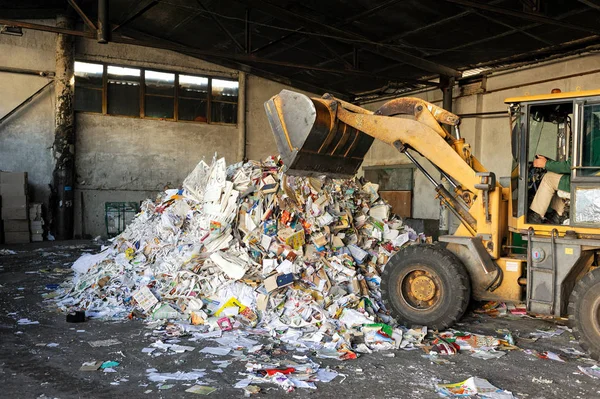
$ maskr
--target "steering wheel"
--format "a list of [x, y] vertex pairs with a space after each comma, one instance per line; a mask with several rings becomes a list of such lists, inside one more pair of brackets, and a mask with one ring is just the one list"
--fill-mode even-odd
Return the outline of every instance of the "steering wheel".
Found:
[[547, 173], [546, 169], [533, 167], [533, 162], [528, 162], [528, 189], [533, 190], [534, 194], [536, 192], [543, 177]]

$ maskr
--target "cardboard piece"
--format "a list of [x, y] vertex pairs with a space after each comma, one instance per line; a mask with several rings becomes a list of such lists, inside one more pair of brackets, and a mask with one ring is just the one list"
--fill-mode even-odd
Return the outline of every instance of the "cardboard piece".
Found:
[[14, 244], [29, 243], [30, 241], [30, 233], [28, 232], [5, 232], [5, 243], [8, 244]]
[[3, 195], [23, 196], [27, 195], [27, 187], [26, 185], [18, 184], [4, 184], [0, 183], [0, 195], [5, 196]]
[[34, 242], [42, 242], [43, 240], [43, 235], [41, 234], [32, 234], [31, 237], [31, 241]]
[[27, 196], [2, 195], [2, 220], [21, 220], [28, 219], [28, 215]]
[[29, 224], [28, 220], [11, 220], [9, 219], [4, 221], [4, 231], [7, 232], [29, 232]]
[[3, 220], [20, 220], [27, 219], [28, 217], [28, 213], [26, 208], [24, 207], [2, 207], [1, 216]]
[[42, 204], [40, 203], [30, 203], [30, 214], [29, 216], [31, 221], [37, 221], [42, 222]]
[[277, 283], [277, 276], [276, 274], [267, 278], [263, 281], [265, 288], [268, 291], [266, 292], [271, 292], [276, 289], [278, 288]]
[[103, 363], [102, 361], [93, 361], [89, 362], [84, 362], [80, 368], [79, 370], [82, 371], [97, 371]]
[[11, 207], [25, 207], [27, 204], [27, 196], [23, 195], [3, 195], [2, 198], [2, 206], [10, 208]]
[[6, 172], [2, 171], [0, 174], [0, 184], [17, 185], [27, 185], [27, 172]]
[[276, 289], [292, 284], [294, 280], [294, 277], [292, 273], [285, 274], [275, 274], [267, 278], [263, 281], [265, 288], [267, 292], [271, 292]]

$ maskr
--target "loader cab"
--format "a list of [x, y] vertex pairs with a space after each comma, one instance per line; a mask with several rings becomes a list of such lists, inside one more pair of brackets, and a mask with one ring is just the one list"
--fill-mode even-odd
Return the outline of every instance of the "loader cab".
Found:
[[[579, 227], [596, 229], [600, 227], [600, 91], [587, 92], [553, 93], [548, 95], [513, 98], [504, 101], [509, 104], [511, 127], [511, 141], [513, 160], [513, 171], [511, 175], [512, 203], [513, 218], [511, 227], [522, 230], [532, 226], [537, 230], [551, 230], [550, 225], [564, 231]], [[549, 159], [548, 169], [555, 169], [554, 174], [544, 177], [549, 171], [545, 168], [534, 167], [534, 162], [539, 155]], [[536, 198], [534, 209], [545, 208], [544, 220], [535, 219], [530, 208]], [[550, 182], [554, 191], [548, 196]], [[548, 228], [539, 226], [548, 224]], [[540, 201], [543, 196], [546, 200]]]

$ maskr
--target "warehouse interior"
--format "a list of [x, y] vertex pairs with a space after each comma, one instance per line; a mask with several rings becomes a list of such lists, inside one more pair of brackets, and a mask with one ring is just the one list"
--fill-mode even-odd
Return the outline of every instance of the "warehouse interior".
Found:
[[[74, 79], [73, 100], [74, 196], [73, 237], [106, 235], [105, 202], [137, 202], [152, 196], [169, 185], [175, 187], [200, 159], [218, 154], [230, 162], [273, 156], [274, 143], [262, 104], [285, 87], [318, 96], [328, 93], [375, 110], [384, 101], [410, 93], [435, 104], [442, 104], [443, 90], [452, 92], [452, 111], [465, 117], [460, 128], [475, 154], [500, 177], [511, 173], [504, 99], [515, 95], [547, 93], [554, 88], [569, 91], [592, 89], [596, 76], [598, 34], [593, 27], [599, 10], [580, 1], [542, 2], [543, 13], [532, 4], [515, 0], [476, 4], [448, 1], [436, 2], [436, 6], [409, 1], [363, 2], [353, 4], [289, 2], [285, 5], [265, 2], [111, 1], [106, 13], [105, 29], [98, 33], [99, 9], [96, 1], [83, 1], [69, 5], [62, 1], [2, 2], [2, 26], [13, 26], [23, 36], [3, 34], [0, 38], [3, 54], [1, 75], [1, 170], [28, 171], [30, 199], [49, 210], [56, 158], [51, 154], [56, 135], [57, 79]], [[224, 83], [237, 82], [229, 105], [211, 99], [212, 109], [224, 108], [208, 120], [205, 107], [199, 114], [189, 113], [195, 101], [185, 99], [174, 108], [174, 91], [166, 86], [167, 97], [151, 112], [153, 94], [141, 95], [140, 73], [165, 72], [172, 83], [176, 74], [181, 85], [186, 76], [207, 77]], [[415, 172], [411, 217], [427, 219], [440, 218], [429, 184]], [[390, 166], [407, 162], [384, 144], [375, 142], [362, 167]], [[107, 69], [130, 68], [135, 75], [121, 81]], [[102, 87], [103, 74], [107, 74], [107, 88]], [[56, 42], [62, 38], [67, 49]], [[130, 107], [112, 102], [125, 101]]]
[[[451, 112], [460, 118], [460, 135], [468, 144], [468, 150], [497, 180], [514, 178], [515, 163], [511, 113], [504, 99], [600, 90], [600, 0], [308, 0], [0, 0], [0, 174], [2, 217], [0, 247], [27, 253], [56, 245], [105, 244], [123, 232], [141, 210], [145, 199], [155, 199], [168, 189], [178, 189], [202, 159], [209, 165], [222, 156], [228, 165], [277, 157], [280, 151], [264, 104], [285, 89], [316, 98], [326, 94], [374, 113], [389, 101], [412, 97]], [[376, 183], [380, 198], [390, 204], [391, 210], [418, 232], [432, 238], [461, 231], [461, 215], [450, 213], [431, 184], [431, 176], [447, 185], [453, 181], [416, 150], [416, 163], [385, 142], [375, 139], [356, 172], [356, 181]], [[85, 383], [78, 392], [54, 385], [50, 395], [72, 397], [91, 392], [94, 383]], [[595, 269], [599, 256], [576, 264], [582, 270]], [[566, 314], [568, 301], [552, 307], [550, 314]], [[130, 391], [106, 391], [114, 393], [144, 396], [142, 388]], [[430, 397], [418, 389], [398, 397]], [[537, 397], [530, 378], [521, 390]], [[561, 289], [570, 292], [575, 284], [566, 280]], [[526, 368], [524, 360], [511, 371], [521, 373]], [[65, 255], [71, 265], [81, 253]], [[588, 386], [582, 388], [585, 395], [599, 394]], [[552, 374], [556, 385], [562, 377], [557, 369]], [[521, 264], [529, 270], [533, 254]], [[360, 397], [370, 397], [368, 392], [353, 391]], [[527, 241], [527, 229], [520, 231], [523, 242]], [[555, 245], [554, 231], [546, 239]], [[556, 240], [568, 233], [558, 229]], [[495, 329], [514, 328], [498, 323]], [[552, 295], [559, 291], [553, 279]], [[546, 327], [530, 324], [533, 330]], [[452, 136], [454, 127], [445, 125]], [[354, 374], [350, 379], [361, 386]], [[8, 278], [0, 286], [12, 284]]]

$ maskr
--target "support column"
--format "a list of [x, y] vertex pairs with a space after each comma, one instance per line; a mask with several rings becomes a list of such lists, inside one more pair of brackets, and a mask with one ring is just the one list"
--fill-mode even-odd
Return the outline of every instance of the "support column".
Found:
[[[74, 110], [74, 39], [71, 35], [57, 34], [56, 45], [55, 99], [55, 132], [52, 150], [55, 163], [53, 174], [52, 227], [56, 240], [73, 239], [74, 188], [75, 150]], [[73, 20], [60, 14], [57, 18], [57, 27], [70, 29], [74, 27]]]
[[[440, 76], [441, 87], [443, 94], [443, 101], [442, 107], [446, 110], [452, 112], [452, 97], [455, 80], [453, 77], [448, 77]], [[439, 232], [440, 236], [449, 234], [450, 213], [447, 207], [448, 206], [440, 205], [439, 222]], [[446, 179], [442, 175], [440, 180], [445, 188], [450, 192], [452, 189]], [[450, 126], [446, 126], [446, 127], [452, 135], [451, 127]]]
[[238, 110], [237, 117], [238, 139], [238, 149], [236, 162], [242, 161], [246, 161], [247, 131], [247, 89], [247, 76], [245, 72], [240, 71], [238, 77], [239, 86], [238, 89]]

